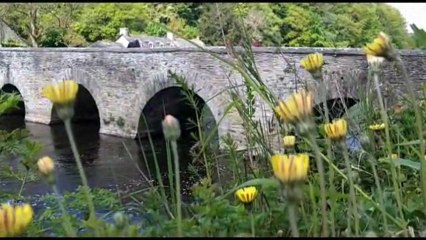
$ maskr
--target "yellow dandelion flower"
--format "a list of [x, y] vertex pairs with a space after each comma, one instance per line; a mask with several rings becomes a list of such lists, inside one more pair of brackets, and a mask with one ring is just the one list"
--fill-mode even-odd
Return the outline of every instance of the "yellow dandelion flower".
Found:
[[322, 54], [318, 53], [313, 53], [315, 54], [310, 54], [306, 56], [302, 59], [300, 63], [303, 68], [312, 74], [314, 74], [322, 71], [321, 70], [321, 69], [324, 63], [324, 58]]
[[286, 135], [288, 136], [284, 136], [283, 139], [284, 146], [288, 148], [294, 147], [295, 143], [295, 136], [291, 135]]
[[374, 56], [379, 57], [383, 57], [389, 60], [392, 60], [392, 55], [393, 55], [392, 51], [392, 47], [391, 45], [389, 36], [382, 32], [380, 32], [378, 36], [374, 39], [372, 43], [367, 44], [363, 49], [365, 54]]
[[306, 179], [308, 173], [309, 167], [309, 156], [306, 154], [279, 154], [277, 155], [273, 155], [271, 159], [274, 175], [284, 184], [296, 182]]
[[313, 94], [308, 91], [302, 90], [292, 95], [287, 101], [279, 101], [278, 105], [275, 108], [276, 113], [285, 121], [291, 124], [293, 124], [297, 122], [302, 121], [306, 118], [312, 114], [314, 101], [313, 100]]
[[43, 96], [47, 98], [54, 104], [62, 105], [64, 104], [68, 104], [74, 102], [77, 94], [79, 85], [75, 81], [71, 80], [65, 80], [55, 84], [50, 84], [45, 87], [42, 92]]
[[46, 156], [42, 158], [41, 158], [37, 161], [37, 165], [40, 172], [46, 175], [51, 173], [54, 169], [54, 162], [51, 157]]
[[346, 139], [345, 138], [347, 134], [347, 124], [346, 120], [342, 119], [337, 119], [339, 120], [335, 120], [331, 123], [328, 123], [324, 125], [324, 129], [326, 134], [328, 138], [334, 141], [338, 141], [344, 139]]
[[370, 125], [369, 128], [370, 130], [375, 131], [380, 131], [385, 129], [385, 124], [383, 123], [379, 124]]
[[16, 236], [22, 233], [25, 229], [31, 222], [33, 217], [33, 211], [31, 205], [27, 204], [17, 206], [13, 206], [9, 204], [2, 204], [0, 208], [0, 237], [11, 237]]
[[245, 203], [249, 203], [253, 202], [256, 197], [258, 192], [257, 191], [256, 187], [252, 186], [251, 187], [247, 187], [239, 189], [235, 192], [235, 196], [242, 202]]

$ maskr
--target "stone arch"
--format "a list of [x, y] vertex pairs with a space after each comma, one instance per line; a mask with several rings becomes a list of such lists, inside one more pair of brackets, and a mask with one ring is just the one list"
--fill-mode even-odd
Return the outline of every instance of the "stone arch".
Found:
[[[329, 111], [329, 118], [330, 120], [338, 118], [341, 118], [345, 113], [345, 106], [347, 110], [348, 109], [357, 104], [359, 101], [358, 99], [347, 96], [344, 97], [334, 98], [327, 99], [326, 103]], [[324, 103], [320, 103], [316, 104], [314, 108], [314, 115], [318, 118], [324, 114], [325, 114], [324, 109]]]
[[[166, 148], [162, 128], [162, 121], [167, 114], [171, 114], [180, 121], [181, 135], [177, 142], [179, 146], [178, 151], [179, 152], [180, 166], [181, 171], [185, 172], [189, 164], [193, 159], [194, 154], [198, 154], [202, 146], [199, 141], [199, 127], [196, 125], [197, 115], [201, 121], [201, 130], [204, 134], [204, 141], [207, 137], [211, 137], [209, 143], [210, 149], [219, 148], [219, 143], [218, 132], [216, 126], [216, 122], [212, 112], [205, 100], [195, 92], [191, 92], [195, 103], [193, 104], [189, 101], [182, 88], [178, 86], [171, 86], [162, 89], [153, 95], [146, 103], [143, 107], [140, 116], [137, 130], [136, 139], [138, 141], [146, 142], [149, 133], [150, 137], [154, 139], [154, 147], [156, 156], [159, 163], [161, 172], [167, 172], [167, 157]], [[153, 164], [147, 164], [152, 170]], [[152, 153], [149, 149], [148, 153]], [[196, 138], [193, 137], [195, 134]]]
[[[142, 117], [143, 115], [147, 118], [154, 116], [155, 118], [150, 121], [147, 119], [149, 127], [152, 127], [151, 133], [156, 132], [162, 134], [161, 122], [166, 114], [171, 114], [180, 120], [181, 125], [190, 124], [184, 118], [189, 116], [191, 114], [189, 110], [191, 108], [184, 96], [182, 89], [170, 75], [157, 75], [152, 82], [143, 86], [139, 91], [143, 91], [138, 95], [139, 109], [137, 129], [135, 135], [135, 139], [139, 136], [144, 136], [141, 131], [146, 131], [146, 125]], [[200, 85], [200, 81], [196, 82], [196, 78], [185, 78], [190, 91], [198, 102], [198, 112], [202, 117], [203, 123], [203, 130], [211, 133], [211, 130], [216, 129], [211, 142], [210, 143], [215, 145], [218, 144], [220, 134], [220, 128], [216, 128], [221, 114], [223, 114], [217, 104], [217, 99], [214, 99], [214, 95], [218, 93], [213, 91], [211, 87], [207, 88]], [[181, 77], [184, 75], [178, 74], [176, 75]], [[194, 83], [198, 83], [198, 88], [196, 86]], [[165, 102], [164, 109], [162, 102]], [[148, 111], [149, 116], [145, 116]]]
[[7, 93], [13, 93], [17, 94], [21, 97], [21, 101], [18, 104], [16, 109], [12, 109], [8, 110], [5, 114], [10, 115], [18, 115], [24, 117], [25, 117], [26, 111], [26, 109], [25, 102], [21, 93], [18, 88], [14, 85], [10, 83], [7, 83], [2, 86], [1, 91]]
[[[74, 114], [72, 122], [76, 123], [85, 122], [90, 122], [94, 124], [99, 130], [101, 122], [100, 121], [100, 115], [98, 106], [97, 102], [95, 98], [87, 88], [83, 85], [79, 83], [79, 87], [74, 105]], [[60, 123], [62, 121], [58, 117], [56, 111], [52, 106], [51, 115], [51, 119], [50, 124]]]
[[187, 136], [189, 132], [193, 132], [197, 127], [189, 119], [196, 121], [197, 116], [203, 121], [201, 126], [207, 130], [212, 130], [217, 124], [210, 109], [205, 101], [200, 96], [192, 92], [195, 102], [192, 104], [186, 97], [182, 88], [177, 86], [172, 86], [163, 89], [158, 92], [152, 97], [150, 99], [143, 108], [140, 117], [138, 127], [137, 136], [145, 137], [149, 131], [153, 135], [162, 135], [162, 127], [161, 123], [166, 114], [171, 114], [179, 120], [181, 127], [183, 137]]

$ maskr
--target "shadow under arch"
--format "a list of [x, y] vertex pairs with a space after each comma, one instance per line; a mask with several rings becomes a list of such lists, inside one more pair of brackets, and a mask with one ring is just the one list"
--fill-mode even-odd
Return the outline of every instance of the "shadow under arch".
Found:
[[25, 127], [25, 118], [26, 110], [24, 101], [22, 97], [22, 95], [16, 86], [12, 84], [8, 83], [4, 85], [3, 85], [0, 91], [0, 94], [16, 94], [20, 96], [21, 98], [16, 108], [13, 108], [8, 110], [0, 116], [0, 129], [2, 130], [11, 131], [15, 129], [21, 128], [24, 129]]
[[[181, 87], [175, 86], [162, 89], [149, 99], [143, 109], [139, 119], [138, 132], [136, 138], [142, 148], [139, 153], [145, 156], [149, 165], [148, 168], [155, 172], [154, 164], [150, 164], [153, 160], [153, 155], [148, 138], [148, 133], [153, 140], [154, 149], [161, 172], [167, 171], [167, 160], [166, 145], [162, 130], [162, 122], [165, 116], [169, 114], [178, 119], [181, 129], [181, 136], [178, 141], [179, 155], [181, 169], [184, 170], [192, 160], [190, 152], [199, 152], [202, 144], [198, 143], [199, 129], [195, 124], [197, 121], [196, 115], [200, 118], [201, 131], [203, 132], [205, 138], [212, 136], [209, 142], [210, 146], [214, 147], [218, 146], [219, 138], [216, 126], [217, 124], [212, 112], [205, 101], [197, 94], [193, 91], [189, 90], [185, 93]], [[192, 95], [195, 102], [195, 106], [191, 104], [186, 94]], [[198, 139], [192, 138], [194, 134]]]
[[[343, 97], [345, 98], [340, 98], [328, 99], [326, 102], [329, 112], [329, 117], [330, 121], [337, 118], [341, 118], [345, 113], [346, 112], [345, 107], [348, 109], [352, 107], [358, 103], [359, 101], [360, 100], [348, 97]], [[319, 119], [322, 123], [326, 120], [320, 117], [325, 115], [324, 108], [324, 103], [320, 103], [314, 106], [314, 113], [315, 119]]]
[[[91, 94], [83, 85], [79, 84], [79, 87], [74, 105], [74, 115], [71, 121], [71, 125], [78, 150], [79, 150], [80, 157], [83, 163], [92, 163], [93, 161], [98, 159], [98, 153], [100, 146], [100, 138], [99, 134], [100, 124], [100, 119], [97, 105]], [[63, 122], [60, 120], [54, 107], [52, 107], [51, 114], [50, 130], [56, 154], [61, 157], [63, 162], [74, 162], [73, 154], [69, 142]]]

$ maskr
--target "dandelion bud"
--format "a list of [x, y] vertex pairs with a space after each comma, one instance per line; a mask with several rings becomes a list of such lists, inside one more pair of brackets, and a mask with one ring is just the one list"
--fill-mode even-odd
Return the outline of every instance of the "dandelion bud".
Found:
[[404, 105], [401, 103], [397, 103], [393, 108], [395, 114], [399, 116], [400, 115], [402, 114], [405, 109], [404, 110]]
[[245, 203], [250, 203], [254, 201], [257, 195], [257, 191], [256, 187], [252, 187], [254, 186], [250, 187], [242, 188], [235, 192], [236, 197], [242, 202]]
[[175, 141], [179, 138], [181, 133], [179, 121], [174, 117], [171, 115], [166, 115], [162, 123], [163, 131], [164, 136], [166, 140]]
[[45, 175], [49, 175], [54, 169], [54, 162], [50, 157], [46, 156], [47, 157], [40, 158], [37, 163], [38, 168], [41, 173]]
[[295, 136], [291, 135], [287, 135], [286, 137], [285, 135], [283, 139], [284, 147], [289, 148], [293, 148], [295, 144]]
[[121, 212], [117, 212], [113, 215], [113, 219], [118, 228], [122, 228], [123, 227], [127, 224], [127, 220], [128, 220], [126, 216]]
[[367, 231], [364, 236], [364, 237], [368, 237], [366, 238], [371, 237], [378, 237], [378, 236], [375, 232], [371, 231]]

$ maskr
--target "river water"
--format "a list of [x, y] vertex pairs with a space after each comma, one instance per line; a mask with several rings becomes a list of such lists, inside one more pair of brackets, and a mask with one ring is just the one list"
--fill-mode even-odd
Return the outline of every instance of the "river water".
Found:
[[[150, 186], [141, 173], [150, 178], [150, 174], [155, 177], [154, 154], [148, 139], [141, 140], [127, 139], [106, 135], [98, 134], [98, 126], [89, 123], [73, 124], [73, 132], [88, 181], [90, 187], [99, 187], [123, 191], [137, 187], [138, 189]], [[30, 139], [39, 142], [43, 147], [40, 156], [49, 156], [56, 160], [56, 179], [59, 192], [74, 191], [81, 183], [80, 176], [71, 149], [65, 129], [63, 125], [48, 125], [25, 122], [22, 116], [3, 116], [0, 120], [0, 129], [11, 130], [18, 128], [27, 129], [30, 134]], [[167, 155], [163, 138], [154, 138], [153, 144], [160, 167], [163, 172], [167, 172]], [[50, 187], [43, 181], [26, 183], [23, 195], [41, 195], [52, 192]], [[178, 142], [181, 166], [184, 168], [189, 158], [188, 152], [194, 142], [187, 139], [182, 139]], [[8, 191], [19, 191], [20, 182], [14, 181], [4, 181], [0, 184], [2, 189]], [[149, 167], [145, 166], [147, 161]]]

